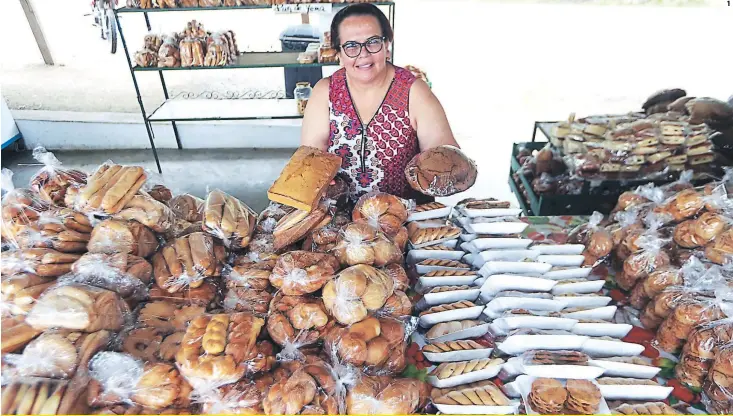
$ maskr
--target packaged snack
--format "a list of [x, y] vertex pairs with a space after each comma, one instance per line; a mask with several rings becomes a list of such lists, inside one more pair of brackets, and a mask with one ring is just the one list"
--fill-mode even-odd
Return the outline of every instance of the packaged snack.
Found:
[[148, 175], [141, 166], [124, 166], [115, 164], [111, 162], [107, 162], [99, 167], [92, 176], [88, 178], [86, 185], [80, 187], [78, 192], [74, 197], [74, 208], [79, 211], [88, 213], [101, 211], [102, 213], [111, 215], [120, 211], [133, 198], [146, 182]]
[[143, 258], [129, 254], [121, 253], [114, 254], [92, 253], [86, 253], [72, 265], [72, 274], [61, 277], [58, 282], [81, 283], [116, 292], [125, 299], [144, 300], [148, 294], [147, 286], [151, 282], [153, 271], [152, 265]]
[[408, 210], [412, 207], [411, 202], [402, 200], [392, 195], [379, 192], [366, 194], [359, 198], [353, 211], [352, 218], [353, 221], [364, 221], [375, 229], [384, 232], [387, 236], [392, 237], [396, 235], [407, 220], [408, 216]]
[[346, 398], [346, 408], [347, 414], [391, 414], [400, 415], [418, 413], [427, 404], [430, 388], [426, 383], [415, 379], [398, 378], [394, 379], [384, 376], [363, 376], [348, 391]]
[[401, 263], [403, 259], [401, 251], [399, 247], [370, 225], [365, 222], [356, 222], [348, 225], [343, 228], [340, 239], [332, 250], [343, 266], [351, 266], [359, 264], [371, 265], [379, 267], [394, 263]]
[[208, 194], [204, 208], [204, 231], [224, 241], [227, 246], [238, 249], [247, 247], [250, 241], [251, 236], [254, 231], [257, 216], [246, 204], [223, 192], [215, 189]]
[[731, 381], [733, 373], [731, 366], [733, 363], [733, 344], [729, 343], [719, 347], [718, 353], [710, 368], [709, 372], [703, 386], [703, 401], [708, 412], [712, 414], [729, 414], [733, 412], [731, 405]]
[[281, 346], [299, 347], [312, 344], [322, 339], [334, 324], [329, 316], [322, 300], [311, 296], [286, 296], [282, 293], [277, 293], [271, 301], [267, 323], [267, 331], [274, 342]]
[[678, 379], [688, 385], [695, 388], [701, 388], [720, 346], [730, 343], [733, 339], [733, 320], [727, 318], [696, 326], [689, 335], [687, 341], [684, 346], [680, 357], [680, 361], [675, 368], [675, 374]]
[[147, 227], [136, 221], [125, 221], [113, 219], [107, 219], [95, 226], [91, 234], [89, 242], [87, 247], [89, 252], [110, 254], [119, 253], [126, 253], [142, 257], [148, 257], [154, 253], [158, 246], [158, 241], [153, 232]]
[[45, 166], [31, 178], [30, 184], [30, 188], [37, 193], [42, 199], [50, 204], [61, 206], [65, 205], [64, 201], [67, 189], [70, 187], [79, 187], [86, 184], [86, 174], [80, 171], [61, 168], [61, 162], [51, 152], [47, 152], [45, 148], [38, 146], [33, 151], [33, 158]]
[[223, 264], [226, 259], [226, 253], [224, 247], [215, 243], [214, 239], [209, 235], [202, 232], [196, 232], [180, 238], [168, 244], [152, 257], [154, 275], [157, 285], [171, 293], [178, 292], [185, 287], [197, 288], [202, 285], [205, 278], [221, 276]]
[[340, 272], [336, 278], [327, 282], [323, 289], [323, 301], [327, 309], [339, 323], [346, 325], [354, 324], [366, 318], [369, 313], [378, 310], [383, 307], [386, 301], [394, 293], [394, 280], [383, 272], [368, 265], [356, 265], [348, 268]]

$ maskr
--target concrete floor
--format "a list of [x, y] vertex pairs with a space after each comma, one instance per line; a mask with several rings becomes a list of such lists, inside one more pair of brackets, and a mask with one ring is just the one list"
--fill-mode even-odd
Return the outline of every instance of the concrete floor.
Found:
[[[113, 154], [109, 151], [55, 151], [55, 155], [62, 162], [64, 167], [79, 169], [90, 172], [108, 159], [113, 159], [115, 163], [140, 165], [153, 172], [153, 180], [161, 180], [174, 194], [189, 193], [204, 198], [209, 189], [218, 188], [233, 195], [248, 204], [253, 209], [259, 212], [268, 205], [266, 191], [281, 172], [292, 153], [291, 149], [273, 149], [269, 150], [241, 149], [174, 150], [164, 149], [159, 151], [163, 175], [158, 175], [151, 150], [115, 150]], [[2, 151], [2, 167], [11, 169], [14, 173], [13, 179], [15, 187], [26, 187], [30, 179], [41, 167], [33, 158], [30, 152], [22, 152], [18, 153]]]

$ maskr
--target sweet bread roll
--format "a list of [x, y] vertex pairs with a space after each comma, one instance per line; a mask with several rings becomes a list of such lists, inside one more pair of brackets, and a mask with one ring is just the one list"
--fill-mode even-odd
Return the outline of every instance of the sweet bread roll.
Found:
[[147, 179], [147, 175], [141, 166], [124, 166], [112, 164], [106, 164], [99, 167], [95, 173], [89, 177], [85, 186], [80, 187], [76, 202], [74, 207], [83, 212], [90, 212], [101, 211], [110, 215], [118, 212], [130, 201], [144, 184]]
[[50, 330], [46, 332], [29, 343], [20, 355], [13, 354], [5, 356], [4, 361], [11, 366], [3, 371], [12, 377], [39, 377], [71, 379], [78, 370], [86, 371], [88, 363], [95, 354], [108, 346], [112, 334], [108, 331], [100, 331], [89, 333]]
[[108, 219], [95, 226], [87, 247], [89, 252], [110, 254], [119, 253], [127, 253], [142, 257], [148, 257], [155, 252], [158, 246], [158, 242], [153, 232], [148, 228], [136, 221], [124, 221], [112, 219]]
[[202, 232], [196, 232], [179, 238], [165, 246], [157, 253], [152, 258], [154, 276], [158, 286], [173, 294], [187, 287], [196, 288], [202, 285], [205, 278], [221, 276], [222, 264], [225, 260], [226, 254], [223, 247], [217, 244], [211, 236]]
[[403, 317], [411, 315], [412, 309], [412, 303], [408, 296], [402, 291], [395, 290], [394, 294], [387, 298], [385, 304], [381, 310], [381, 312], [389, 316], [398, 317]]
[[341, 237], [333, 250], [332, 250], [343, 266], [351, 266], [359, 264], [373, 265], [379, 267], [389, 264], [401, 263], [403, 258], [402, 253], [399, 247], [370, 225], [364, 222], [356, 222], [348, 225], [343, 229]]
[[349, 389], [346, 398], [347, 414], [390, 414], [401, 415], [417, 413], [425, 406], [430, 394], [430, 387], [425, 383], [415, 379], [398, 378], [394, 379], [384, 376], [362, 376], [356, 384]]
[[69, 284], [50, 288], [44, 293], [33, 307], [26, 318], [26, 322], [36, 329], [59, 328], [71, 329], [86, 332], [95, 332], [101, 330], [117, 331], [121, 329], [129, 312], [128, 304], [114, 292], [82, 284]]
[[475, 163], [470, 159], [457, 147], [447, 145], [443, 145], [420, 152], [407, 165], [405, 169], [405, 175], [410, 186], [417, 191], [430, 196], [443, 197], [465, 191], [474, 185], [477, 175], [477, 169]]
[[204, 213], [203, 230], [215, 237], [225, 241], [226, 245], [236, 248], [246, 248], [249, 244], [255, 228], [257, 215], [247, 205], [233, 197], [219, 190], [215, 190], [210, 192], [206, 199], [204, 207]]
[[302, 295], [312, 293], [322, 288], [325, 283], [333, 278], [339, 269], [339, 264], [335, 257], [329, 254], [315, 253], [303, 251], [293, 251], [280, 256], [270, 276], [270, 283], [275, 287], [281, 290], [285, 295], [294, 296]]
[[176, 362], [182, 374], [191, 382], [194, 387], [208, 385], [221, 385], [234, 382], [252, 371], [251, 365], [255, 359], [261, 358], [256, 343], [258, 337], [265, 323], [264, 319], [260, 318], [248, 313], [234, 313], [229, 314], [204, 315], [192, 320], [188, 327], [180, 348], [176, 356]]
[[672, 216], [675, 221], [681, 221], [685, 219], [690, 218], [704, 208], [704, 201], [702, 196], [695, 189], [687, 189], [680, 192], [669, 201], [665, 206], [668, 213]]
[[395, 236], [400, 230], [403, 224], [407, 221], [408, 213], [404, 203], [398, 198], [392, 195], [385, 193], [371, 193], [363, 196], [358, 200], [352, 214], [353, 221], [364, 221], [374, 228], [383, 232], [389, 236]]
[[269, 306], [272, 300], [272, 294], [267, 290], [260, 290], [252, 288], [242, 287], [230, 287], [227, 291], [223, 301], [224, 309], [228, 312], [249, 312], [259, 314], [265, 314], [269, 311]]
[[42, 277], [56, 277], [68, 273], [71, 269], [73, 263], [81, 257], [81, 254], [62, 253], [52, 249], [40, 248], [32, 248], [30, 249], [18, 250], [7, 252], [3, 254], [3, 260], [0, 266], [3, 275], [8, 276], [17, 273], [32, 273]]
[[293, 155], [277, 179], [268, 191], [268, 199], [307, 212], [316, 208], [324, 192], [336, 175], [341, 165], [341, 158], [337, 155], [328, 153], [316, 148], [305, 146], [300, 146]]
[[204, 200], [193, 195], [189, 194], [183, 194], [173, 197], [168, 203], [168, 205], [176, 217], [189, 222], [196, 222], [203, 221], [203, 216]]
[[312, 344], [320, 340], [333, 325], [333, 323], [328, 314], [322, 300], [309, 296], [286, 296], [282, 293], [277, 293], [270, 303], [267, 325], [267, 331], [274, 342], [281, 346], [292, 345], [302, 346]]
[[717, 236], [714, 241], [711, 242], [705, 246], [705, 257], [709, 260], [717, 264], [724, 265], [733, 255], [733, 228], [731, 228]]
[[651, 272], [647, 277], [642, 279], [634, 288], [630, 297], [630, 304], [638, 310], [643, 310], [646, 305], [649, 301], [668, 287], [683, 284], [683, 276], [679, 269], [669, 266]]
[[340, 324], [350, 325], [365, 319], [368, 314], [383, 307], [386, 301], [394, 292], [394, 281], [383, 272], [367, 265], [356, 265], [343, 270], [335, 279], [328, 282], [323, 289], [323, 300], [327, 309]]
[[265, 414], [339, 414], [335, 373], [327, 364], [321, 362], [306, 364], [301, 366], [288, 376], [283, 377], [271, 386], [261, 403]]
[[400, 355], [404, 356], [406, 348], [404, 323], [391, 318], [379, 318], [369, 317], [362, 321], [347, 327], [336, 326], [327, 333], [325, 340], [326, 346], [337, 354], [338, 358], [345, 363], [364, 368], [368, 374], [397, 374], [403, 371], [406, 364], [405, 360], [396, 360], [395, 356]]
[[83, 283], [113, 291], [126, 299], [134, 299], [138, 300], [147, 297], [147, 287], [152, 277], [152, 265], [143, 258], [135, 255], [122, 253], [113, 254], [95, 253], [87, 253], [73, 264], [72, 269], [73, 275], [61, 277], [60, 282], [68, 282]]
[[400, 264], [390, 264], [381, 269], [381, 270], [394, 280], [394, 289], [401, 291], [406, 292], [410, 285], [409, 279], [405, 270]]
[[134, 220], [142, 224], [156, 232], [162, 233], [167, 231], [172, 225], [175, 218], [172, 210], [146, 193], [140, 193], [133, 196], [120, 212], [116, 213], [113, 217], [122, 220]]
[[88, 219], [82, 214], [66, 209], [43, 212], [37, 222], [31, 225], [16, 228], [13, 234], [11, 242], [18, 248], [52, 248], [60, 252], [77, 253], [85, 253], [92, 229]]
[[243, 380], [236, 383], [226, 385], [218, 388], [208, 397], [203, 398], [202, 412], [206, 414], [248, 414], [252, 415], [265, 414], [262, 406], [262, 402], [273, 381], [271, 377], [260, 377], [254, 380]]

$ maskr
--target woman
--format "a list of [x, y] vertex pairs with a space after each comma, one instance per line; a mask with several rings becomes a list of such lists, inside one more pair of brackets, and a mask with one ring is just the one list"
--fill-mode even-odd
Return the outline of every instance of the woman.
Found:
[[408, 71], [388, 62], [393, 33], [388, 20], [378, 7], [367, 3], [349, 5], [336, 14], [331, 25], [332, 47], [338, 51], [342, 68], [328, 78], [323, 79], [316, 84], [305, 112], [300, 144], [318, 148], [339, 155], [343, 160], [340, 173], [348, 182], [350, 197], [353, 201], [368, 191], [380, 191], [425, 202], [426, 197], [411, 189], [405, 178], [404, 170], [408, 162], [421, 151], [441, 145], [457, 146], [442, 106], [424, 81], [418, 79]]

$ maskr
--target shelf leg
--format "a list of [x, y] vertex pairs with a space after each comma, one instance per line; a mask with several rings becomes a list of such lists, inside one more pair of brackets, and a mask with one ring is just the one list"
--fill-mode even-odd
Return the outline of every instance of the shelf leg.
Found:
[[536, 139], [536, 136], [538, 128], [538, 124], [535, 120], [534, 124], [534, 128], [533, 130], [531, 142], [534, 143]]
[[150, 124], [145, 111], [144, 105], [134, 71], [132, 62], [120, 22], [119, 15], [115, 9], [114, 14], [119, 34], [128, 64], [133, 83], [143, 119], [156, 163], [159, 174], [163, 172], [162, 171], [159, 159], [153, 138], [152, 126]]
[[149, 31], [151, 31], [151, 26], [148, 13], [147, 12], [143, 12], [148, 32]]
[[[166, 83], [164, 78], [163, 71], [158, 71], [160, 78], [161, 84], [163, 91], [165, 100], [170, 99]], [[182, 143], [181, 143], [176, 123], [175, 120], [171, 122], [178, 149], [181, 150], [182, 148]]]

